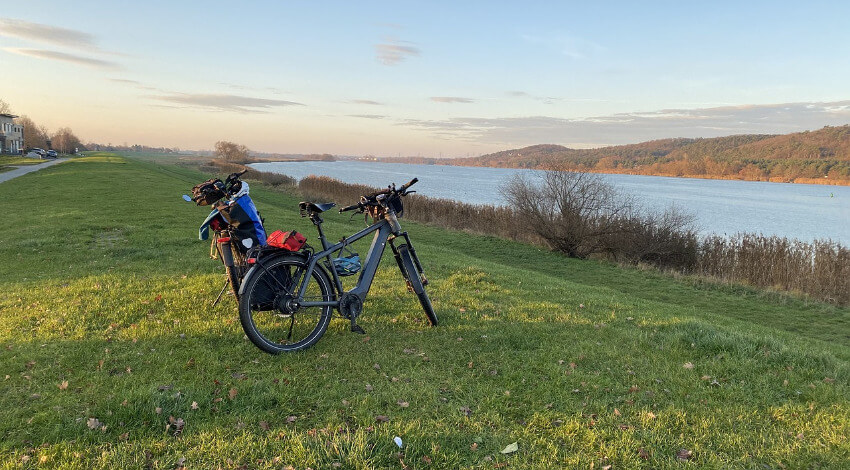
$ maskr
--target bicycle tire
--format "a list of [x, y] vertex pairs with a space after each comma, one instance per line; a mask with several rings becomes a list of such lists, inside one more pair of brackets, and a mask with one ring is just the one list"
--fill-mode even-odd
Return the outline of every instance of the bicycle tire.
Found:
[[[317, 342], [327, 330], [332, 314], [332, 306], [302, 308], [291, 312], [285, 307], [286, 301], [293, 298], [307, 263], [301, 255], [287, 254], [266, 259], [254, 266], [243, 281], [239, 304], [239, 316], [244, 331], [250, 341], [263, 351], [272, 354], [302, 350], [308, 348]], [[307, 287], [304, 299], [334, 301], [332, 284], [323, 270], [317, 265]]]
[[417, 296], [422, 307], [431, 325], [435, 327], [438, 323], [438, 319], [434, 311], [429, 297], [422, 282], [419, 271], [418, 271], [408, 247], [405, 243], [397, 247], [403, 269], [402, 273], [406, 280], [410, 285]]

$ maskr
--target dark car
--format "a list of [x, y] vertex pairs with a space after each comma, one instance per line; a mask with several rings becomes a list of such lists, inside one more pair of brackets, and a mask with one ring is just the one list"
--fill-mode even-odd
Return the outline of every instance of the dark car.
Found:
[[46, 152], [46, 156], [49, 158], [56, 158], [58, 157], [58, 153], [54, 150], [49, 150]]

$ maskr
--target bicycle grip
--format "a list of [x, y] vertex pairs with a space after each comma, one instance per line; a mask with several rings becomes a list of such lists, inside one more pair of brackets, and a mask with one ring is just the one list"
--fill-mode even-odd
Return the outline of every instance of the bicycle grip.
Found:
[[400, 192], [404, 192], [411, 186], [418, 182], [418, 178], [413, 178], [411, 181], [405, 184], [400, 188]]

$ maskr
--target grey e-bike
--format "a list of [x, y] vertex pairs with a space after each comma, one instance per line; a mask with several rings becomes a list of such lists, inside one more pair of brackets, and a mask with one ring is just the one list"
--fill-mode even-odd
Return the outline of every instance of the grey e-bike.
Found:
[[[361, 197], [359, 202], [339, 210], [340, 214], [347, 211], [367, 212], [372, 216], [373, 224], [333, 245], [329, 245], [322, 228], [322, 213], [334, 207], [334, 203], [301, 202], [299, 206], [302, 217], [308, 217], [317, 229], [322, 248], [318, 253], [309, 247], [296, 251], [285, 251], [248, 260], [253, 265], [243, 279], [239, 294], [239, 315], [242, 326], [248, 338], [263, 351], [274, 354], [305, 349], [316, 343], [326, 331], [334, 310], [350, 322], [352, 332], [365, 333], [357, 322], [386, 246], [389, 244], [409, 289], [417, 295], [431, 325], [436, 326], [438, 321], [425, 288], [428, 283], [407, 232], [402, 231], [398, 218], [402, 216], [404, 208], [402, 198], [412, 191], [407, 190], [419, 180], [415, 178], [397, 190], [393, 184], [385, 190]], [[350, 290], [344, 291], [340, 277], [351, 273], [350, 268], [339, 262], [348, 245], [372, 233], [374, 237], [359, 274], [358, 283]]]

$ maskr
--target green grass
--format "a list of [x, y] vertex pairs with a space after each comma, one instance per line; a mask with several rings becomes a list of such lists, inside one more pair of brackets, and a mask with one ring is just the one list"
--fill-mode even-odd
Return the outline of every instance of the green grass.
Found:
[[24, 156], [8, 155], [0, 155], [0, 173], [12, 170], [16, 167], [42, 163], [45, 161], [41, 159], [22, 157]]
[[[684, 465], [717, 468], [843, 468], [850, 462], [850, 310], [747, 289], [675, 279], [659, 273], [568, 259], [529, 246], [404, 222], [428, 271], [430, 294], [442, 324], [430, 329], [414, 297], [406, 291], [392, 259], [384, 260], [360, 321], [368, 336], [349, 333], [345, 321], [335, 319], [320, 343], [305, 352], [273, 357], [262, 353], [243, 337], [232, 300], [208, 307], [223, 282], [221, 265], [207, 258], [209, 245], [196, 239], [197, 226], [208, 212], [180, 199], [180, 195], [207, 176], [187, 168], [96, 153], [0, 184], [0, 194], [7, 206], [0, 241], [0, 468], [35, 466], [81, 468], [254, 468], [591, 468], [678, 468]], [[315, 244], [314, 228], [294, 210], [298, 198], [252, 186], [252, 195], [270, 229], [298, 229]], [[326, 216], [328, 237], [335, 239], [362, 227], [362, 219], [332, 214]], [[690, 465], [676, 459], [681, 449], [692, 451]], [[513, 441], [519, 443], [516, 453], [499, 453]], [[401, 450], [392, 442], [395, 435], [405, 440]]]

